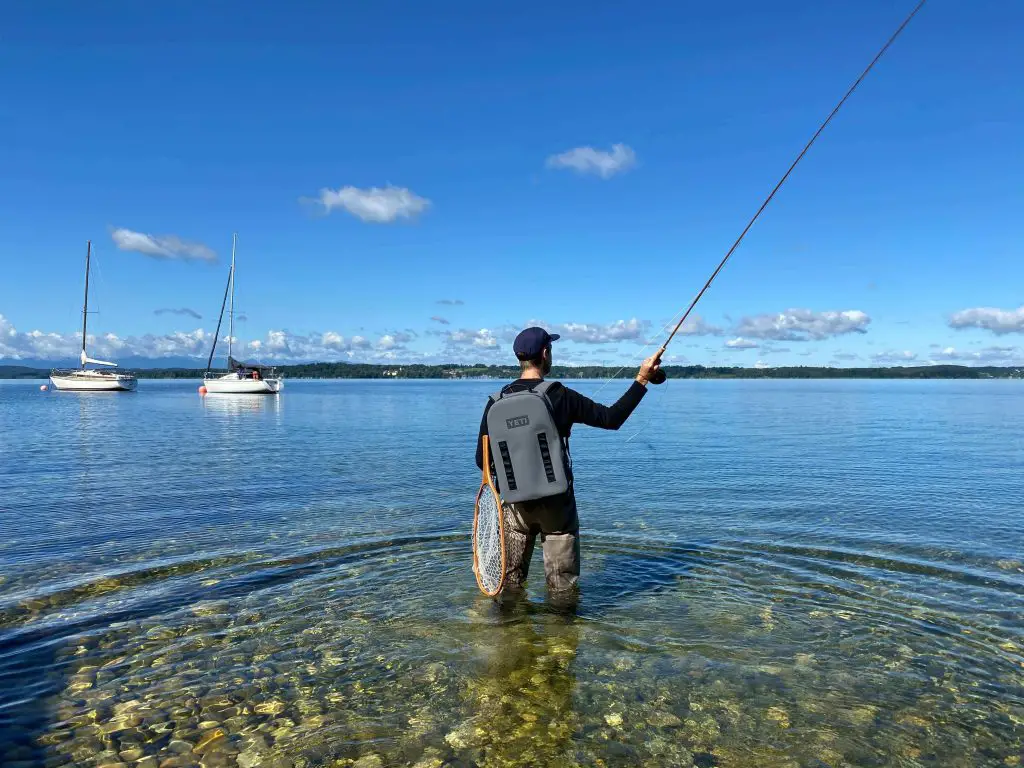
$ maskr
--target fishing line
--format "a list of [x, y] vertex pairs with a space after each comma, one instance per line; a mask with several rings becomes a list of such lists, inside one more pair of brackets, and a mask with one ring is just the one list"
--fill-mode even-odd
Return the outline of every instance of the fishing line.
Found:
[[[733, 254], [754, 224], [817, 139], [873, 68], [925, 4], [928, 0], [920, 0], [882, 47], [825, 119], [754, 214], [704, 285], [694, 298], [666, 340], [661, 346], [657, 355], [661, 357], [694, 308]], [[611, 377], [614, 379], [629, 366], [624, 366]]]

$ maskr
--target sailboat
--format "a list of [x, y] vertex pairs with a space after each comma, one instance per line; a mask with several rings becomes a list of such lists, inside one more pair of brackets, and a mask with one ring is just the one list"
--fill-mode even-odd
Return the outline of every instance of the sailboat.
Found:
[[[234, 341], [234, 313], [235, 273], [237, 234], [233, 234], [232, 256], [227, 285], [215, 335], [208, 362], [203, 384], [208, 394], [278, 394], [284, 386], [283, 377], [278, 375], [274, 367], [242, 362], [235, 359], [232, 354], [232, 345]], [[218, 339], [226, 302], [230, 296], [227, 362], [228, 373], [223, 375], [210, 372]]]
[[[85, 278], [85, 295], [82, 313], [83, 320], [82, 333], [82, 346], [80, 354], [80, 367], [76, 369], [53, 369], [50, 374], [50, 381], [54, 389], [68, 391], [92, 391], [99, 392], [136, 391], [137, 379], [133, 372], [117, 369], [117, 363], [93, 359], [87, 356], [87, 328], [90, 266], [91, 260], [91, 241], [87, 241], [87, 252]], [[109, 369], [86, 368], [87, 364], [108, 366]]]

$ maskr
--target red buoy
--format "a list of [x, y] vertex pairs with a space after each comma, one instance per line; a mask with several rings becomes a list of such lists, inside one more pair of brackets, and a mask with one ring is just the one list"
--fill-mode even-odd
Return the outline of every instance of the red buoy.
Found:
[[201, 385], [198, 389], [198, 393], [201, 395], [206, 395], [207, 393], [207, 389], [205, 386]]
[[40, 390], [46, 392], [44, 391], [48, 391], [48, 386], [44, 384], [40, 386]]

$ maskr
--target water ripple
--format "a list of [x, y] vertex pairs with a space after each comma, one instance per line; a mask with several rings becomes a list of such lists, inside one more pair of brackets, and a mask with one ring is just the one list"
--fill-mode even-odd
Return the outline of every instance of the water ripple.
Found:
[[0, 752], [19, 765], [101, 765], [152, 757], [190, 764], [257, 766], [379, 765], [660, 764], [739, 766], [1006, 766], [1019, 761], [1024, 717], [1024, 550], [1018, 509], [1024, 406], [1004, 383], [689, 382], [661, 392], [636, 439], [581, 430], [575, 447], [585, 559], [578, 605], [549, 600], [534, 576], [528, 593], [493, 603], [477, 593], [469, 566], [469, 506], [476, 480], [469, 459], [479, 407], [491, 383], [296, 382], [285, 398], [217, 403], [196, 398], [192, 383], [147, 382], [133, 398], [49, 397], [22, 383], [0, 384], [0, 478]]

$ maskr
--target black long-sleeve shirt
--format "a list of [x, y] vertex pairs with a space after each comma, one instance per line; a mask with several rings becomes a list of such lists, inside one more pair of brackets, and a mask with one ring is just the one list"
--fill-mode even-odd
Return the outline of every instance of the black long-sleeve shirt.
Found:
[[[638, 405], [646, 393], [646, 387], [635, 380], [627, 391], [611, 406], [606, 406], [596, 402], [558, 382], [554, 383], [547, 391], [560, 437], [568, 439], [573, 424], [582, 424], [608, 430], [617, 430], [628, 418]], [[476, 463], [479, 468], [483, 468], [482, 437], [487, 434], [487, 416], [491, 403], [489, 399], [482, 417], [476, 451]], [[537, 379], [519, 379], [505, 387], [509, 391], [521, 391], [537, 384]]]

